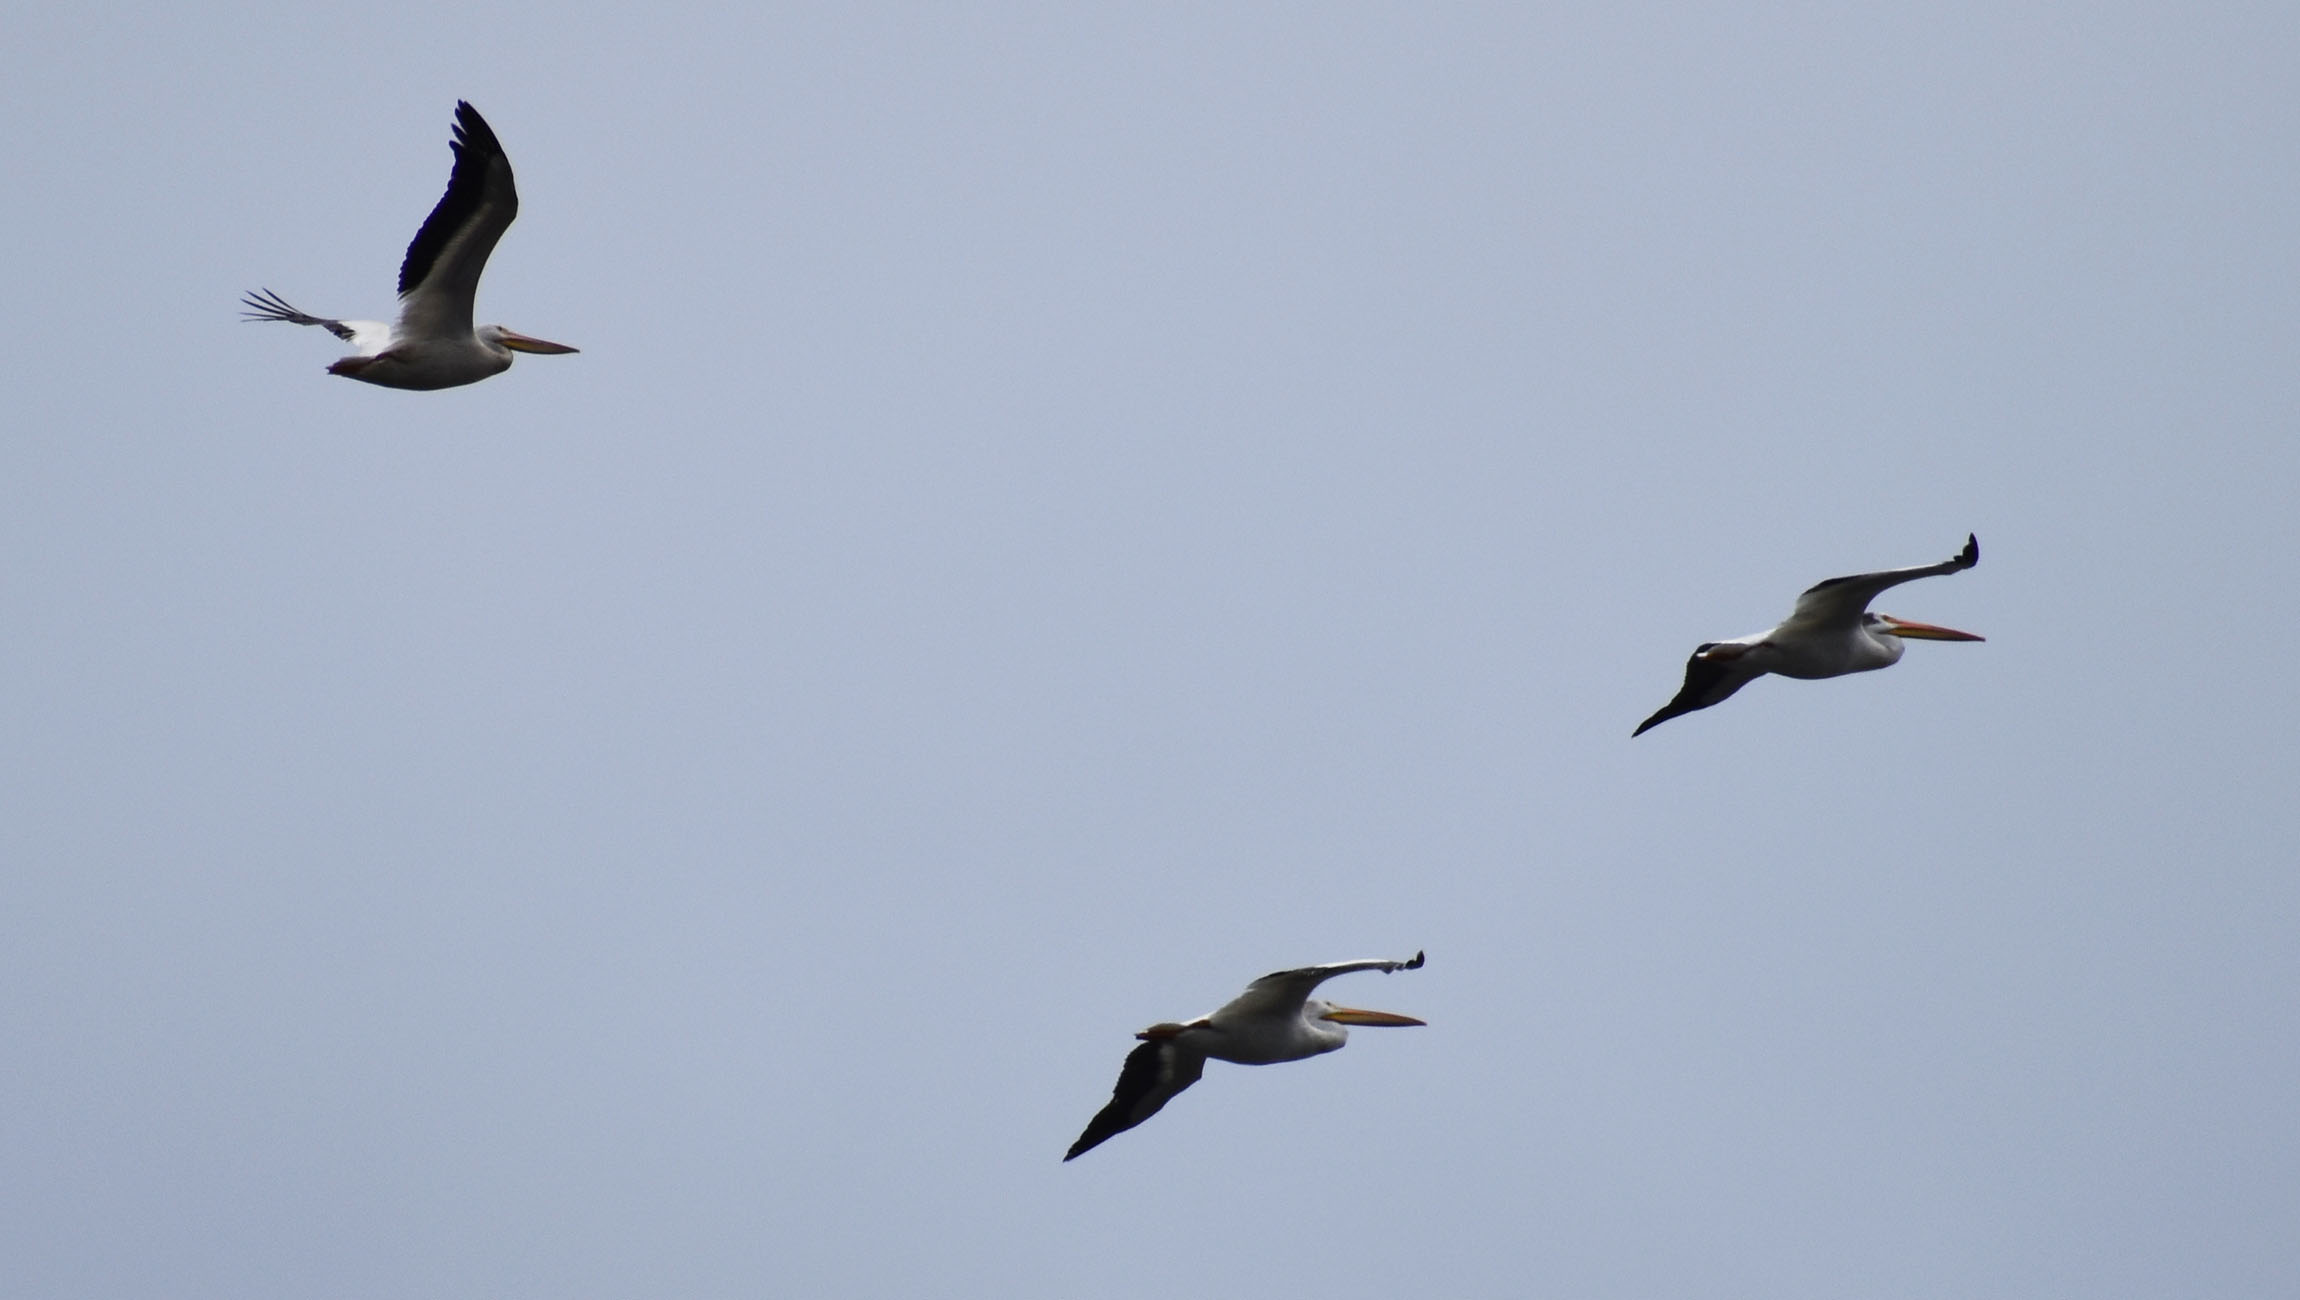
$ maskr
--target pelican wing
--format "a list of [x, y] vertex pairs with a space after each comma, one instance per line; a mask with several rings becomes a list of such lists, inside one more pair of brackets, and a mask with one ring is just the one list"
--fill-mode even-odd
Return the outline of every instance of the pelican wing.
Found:
[[270, 290], [263, 289], [243, 296], [243, 316], [248, 320], [271, 321], [320, 326], [347, 342], [355, 341], [356, 333], [352, 326], [339, 320], [314, 316], [294, 308]]
[[1092, 1119], [1064, 1157], [1066, 1163], [1115, 1135], [1136, 1126], [1153, 1116], [1172, 1098], [1202, 1078], [1206, 1055], [1191, 1048], [1175, 1036], [1146, 1039], [1129, 1054], [1110, 1100]]
[[1857, 623], [1871, 601], [1880, 593], [1895, 586], [1924, 577], [1949, 574], [1974, 567], [1978, 561], [1977, 536], [1970, 535], [1963, 549], [1953, 558], [1934, 564], [1826, 579], [1803, 592], [1784, 627], [1848, 627]]
[[446, 191], [409, 245], [399, 276], [400, 332], [407, 337], [466, 338], [473, 332], [473, 302], [481, 273], [496, 244], [517, 214], [517, 199], [511, 167], [492, 129], [469, 103], [459, 100], [451, 147], [456, 159]]
[[1367, 959], [1314, 966], [1271, 973], [1252, 982], [1242, 994], [1213, 1013], [1212, 1017], [1227, 1021], [1268, 1018], [1289, 1019], [1298, 1015], [1307, 999], [1325, 981], [1341, 974], [1369, 970], [1388, 972], [1421, 968], [1426, 955], [1419, 951], [1409, 960]]
[[1670, 719], [1720, 703], [1762, 673], [1750, 670], [1739, 657], [1720, 657], [1709, 654], [1718, 647], [1713, 643], [1700, 646], [1689, 659], [1681, 689], [1673, 699], [1639, 725], [1632, 733], [1634, 737]]

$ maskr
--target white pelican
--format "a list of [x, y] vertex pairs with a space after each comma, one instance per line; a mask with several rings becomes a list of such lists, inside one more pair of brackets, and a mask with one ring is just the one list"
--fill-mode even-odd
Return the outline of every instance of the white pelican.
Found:
[[451, 146], [456, 159], [446, 191], [409, 245], [399, 276], [399, 315], [396, 324], [319, 318], [299, 311], [267, 289], [244, 297], [247, 319], [323, 326], [357, 350], [328, 367], [328, 372], [387, 387], [428, 390], [465, 385], [509, 369], [515, 352], [566, 354], [578, 349], [523, 335], [497, 325], [473, 326], [473, 304], [478, 281], [494, 246], [518, 213], [513, 173], [495, 134], [468, 102], [458, 102]]
[[1667, 720], [1720, 703], [1756, 677], [1769, 673], [1803, 679], [1817, 679], [1888, 667], [1903, 657], [1905, 639], [1980, 641], [1985, 638], [1969, 633], [1868, 612], [1866, 606], [1882, 591], [1919, 578], [1952, 573], [1974, 567], [1978, 561], [1977, 536], [1971, 536], [1959, 554], [1941, 563], [1827, 579], [1804, 591], [1788, 619], [1766, 632], [1698, 646], [1689, 660], [1679, 694], [1635, 729], [1633, 737]]
[[1308, 996], [1325, 980], [1344, 973], [1367, 970], [1389, 972], [1421, 968], [1425, 955], [1419, 951], [1411, 960], [1359, 960], [1277, 972], [1253, 981], [1241, 995], [1210, 1014], [1186, 1024], [1158, 1023], [1136, 1035], [1143, 1043], [1129, 1054], [1110, 1101], [1092, 1120], [1064, 1157], [1066, 1162], [1151, 1117], [1171, 1099], [1199, 1079], [1209, 1058], [1254, 1065], [1293, 1061], [1340, 1049], [1348, 1038], [1344, 1025], [1419, 1026], [1426, 1022], [1406, 1016], [1344, 1007]]

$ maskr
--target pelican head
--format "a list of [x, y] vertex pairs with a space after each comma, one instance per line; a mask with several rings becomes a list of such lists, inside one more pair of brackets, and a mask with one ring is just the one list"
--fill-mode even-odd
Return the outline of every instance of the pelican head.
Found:
[[577, 348], [524, 335], [498, 325], [484, 325], [475, 330], [479, 340], [486, 345], [524, 353], [549, 355], [577, 353]]

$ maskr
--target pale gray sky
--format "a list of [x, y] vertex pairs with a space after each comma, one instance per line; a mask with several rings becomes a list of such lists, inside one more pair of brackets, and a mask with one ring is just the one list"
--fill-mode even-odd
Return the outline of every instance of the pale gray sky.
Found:
[[[46, 7], [9, 20], [7, 436], [0, 440], [0, 855], [1, 1269], [12, 1297], [226, 1298], [921, 1296], [2191, 1297], [2300, 1291], [2300, 853], [2295, 310], [2300, 13], [2287, 4], [738, 6], [687, 12], [515, 1], [484, 6]], [[333, 339], [235, 319], [252, 287], [330, 315], [381, 315], [405, 244], [444, 184], [454, 100], [485, 112], [516, 165], [525, 207], [486, 274], [480, 317], [584, 348], [448, 393], [396, 393], [325, 376]], [[1421, 949], [1427, 969], [1335, 985], [1336, 997], [1430, 1020], [1295, 1066], [1223, 1066], [1144, 1127], [1062, 1165], [1142, 1024], [1205, 1011], [1274, 967]], [[1819, 577], [1941, 559], [1972, 530], [1981, 567], [1894, 591], [1881, 609], [1988, 635], [1831, 683], [1767, 682], [1635, 740], [1697, 642], [1763, 628]]]

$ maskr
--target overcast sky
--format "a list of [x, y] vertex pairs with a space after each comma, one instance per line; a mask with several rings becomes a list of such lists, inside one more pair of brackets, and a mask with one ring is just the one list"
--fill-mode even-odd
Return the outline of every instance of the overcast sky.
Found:
[[[479, 5], [42, 6], [8, 19], [0, 621], [0, 1262], [10, 1296], [190, 1300], [443, 1297], [2197, 1297], [2300, 1293], [2299, 339], [2300, 13], [2289, 4], [735, 6]], [[483, 111], [515, 164], [524, 207], [482, 283], [479, 318], [581, 347], [465, 389], [403, 394], [327, 376], [335, 339], [235, 316], [250, 288], [332, 316], [384, 316], [404, 246], [443, 188], [455, 100]], [[1299, 1065], [1224, 1066], [1146, 1125], [1063, 1165], [1144, 1024], [1206, 1012], [1272, 968], [1421, 950], [1426, 969], [1336, 981], [1334, 998], [1427, 1019]], [[1772, 679], [1631, 741], [1700, 642], [1764, 629], [1821, 577], [1946, 558], [1976, 531], [1980, 567], [1893, 590], [1879, 609], [1985, 634], [1986, 644], [1916, 643], [1892, 670], [1813, 684]]]

